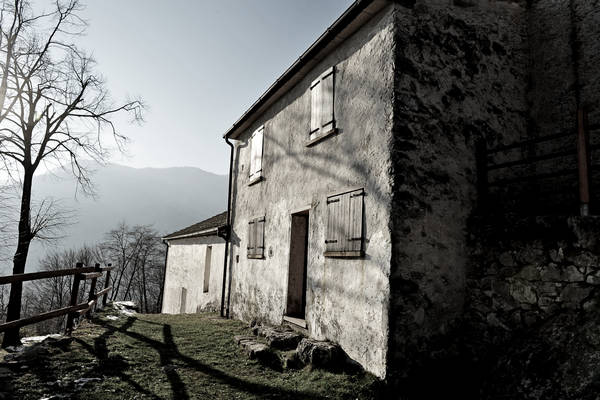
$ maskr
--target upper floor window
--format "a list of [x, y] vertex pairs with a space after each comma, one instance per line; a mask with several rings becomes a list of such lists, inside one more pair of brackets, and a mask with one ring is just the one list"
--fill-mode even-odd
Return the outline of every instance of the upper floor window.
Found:
[[252, 135], [250, 141], [251, 158], [250, 162], [249, 181], [250, 179], [249, 185], [259, 181], [262, 177], [262, 166], [263, 144], [263, 140], [264, 126], [260, 126]]
[[364, 236], [363, 225], [364, 189], [358, 189], [330, 196], [327, 199], [327, 219], [326, 238], [325, 243], [326, 247], [325, 256], [336, 257], [359, 257], [364, 255]]
[[336, 132], [336, 128], [334, 112], [334, 97], [335, 67], [331, 67], [312, 82], [310, 87], [311, 93], [311, 121], [309, 139], [309, 145], [315, 143], [325, 137]]

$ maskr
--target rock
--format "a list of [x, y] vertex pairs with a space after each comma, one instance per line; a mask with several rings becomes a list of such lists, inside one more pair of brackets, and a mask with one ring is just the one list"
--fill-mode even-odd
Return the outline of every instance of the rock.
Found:
[[282, 350], [288, 350], [295, 349], [300, 341], [303, 339], [303, 335], [285, 326], [278, 327], [260, 326], [258, 330], [258, 335], [264, 337], [269, 345], [274, 348]]
[[233, 337], [236, 344], [241, 345], [241, 342], [246, 341], [254, 341], [257, 339], [253, 336], [245, 335], [237, 335]]
[[590, 294], [592, 288], [585, 286], [581, 286], [578, 284], [571, 284], [566, 286], [560, 295], [560, 300], [564, 303], [566, 307], [571, 308], [578, 308], [581, 304]]
[[543, 262], [545, 257], [544, 256], [544, 251], [542, 246], [532, 245], [528, 245], [519, 251], [516, 258], [520, 262], [526, 264], [533, 264], [537, 262]]
[[533, 288], [528, 285], [516, 280], [511, 283], [509, 290], [511, 296], [517, 301], [521, 303], [531, 304], [535, 304], [537, 301], [537, 296]]
[[540, 279], [543, 281], [560, 281], [561, 279], [561, 272], [556, 264], [552, 263], [550, 263], [547, 265], [542, 267], [540, 273]]
[[306, 364], [321, 368], [331, 368], [340, 367], [344, 362], [344, 354], [339, 345], [326, 341], [319, 341], [312, 339], [305, 338], [300, 341], [297, 348], [298, 356], [303, 363]]
[[74, 382], [78, 389], [82, 388], [89, 383], [96, 382], [100, 382], [103, 380], [100, 378], [95, 377], [91, 378], [80, 378], [75, 380]]
[[569, 282], [574, 282], [585, 281], [585, 274], [579, 271], [579, 269], [573, 265], [568, 265], [564, 270], [562, 276], [562, 280]]
[[534, 265], [528, 265], [521, 269], [521, 271], [515, 276], [517, 277], [526, 280], [532, 281], [539, 280], [540, 278], [540, 272], [536, 266]]
[[512, 267], [516, 266], [516, 263], [514, 258], [511, 252], [506, 251], [508, 252], [504, 252], [499, 256], [498, 260], [502, 266], [507, 267]]
[[118, 312], [127, 316], [132, 316], [136, 314], [138, 310], [138, 309], [135, 303], [131, 301], [118, 301], [111, 303], [113, 304], [113, 308], [118, 311]]
[[596, 285], [600, 284], [600, 271], [597, 271], [592, 274], [588, 275], [586, 279], [586, 282], [590, 284]]
[[589, 268], [599, 268], [600, 266], [597, 257], [587, 252], [584, 252], [579, 254], [572, 258], [572, 262], [578, 267]]
[[281, 362], [279, 358], [271, 349], [267, 344], [258, 341], [256, 337], [252, 336], [241, 336], [235, 336], [234, 340], [242, 347], [250, 359], [255, 359], [262, 363], [272, 368], [281, 369]]
[[284, 369], [300, 369], [304, 365], [300, 359], [296, 350], [292, 350], [294, 351], [289, 351], [281, 353], [280, 357], [281, 361], [281, 364]]
[[549, 256], [551, 260], [555, 263], [561, 263], [564, 259], [564, 253], [562, 248], [560, 246], [557, 251], [553, 249], [549, 251]]

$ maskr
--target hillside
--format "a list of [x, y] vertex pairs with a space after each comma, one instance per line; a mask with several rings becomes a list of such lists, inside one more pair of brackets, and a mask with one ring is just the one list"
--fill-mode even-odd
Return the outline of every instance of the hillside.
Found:
[[[94, 243], [102, 239], [105, 233], [116, 226], [121, 221], [126, 221], [129, 225], [152, 224], [162, 235], [202, 220], [226, 209], [227, 183], [227, 176], [215, 174], [191, 167], [169, 168], [143, 168], [139, 169], [113, 164], [97, 170], [93, 177], [97, 196], [93, 199], [76, 192], [75, 180], [63, 171], [39, 176], [34, 183], [34, 198], [39, 200], [49, 197], [60, 199], [62, 207], [75, 211], [76, 222], [64, 230], [65, 237], [49, 249], [67, 248]], [[28, 262], [28, 270], [36, 269], [38, 261], [49, 248], [37, 244], [33, 244]]]
[[38, 400], [42, 398], [99, 399], [320, 399], [376, 399], [377, 380], [371, 375], [361, 372], [332, 372], [311, 368], [278, 370], [264, 366], [256, 359], [251, 360], [234, 342], [234, 335], [251, 334], [246, 325], [238, 321], [223, 319], [211, 314], [163, 315], [138, 314], [134, 316], [112, 315], [111, 310], [106, 310], [92, 323], [86, 322], [73, 332], [73, 337], [47, 341], [20, 354], [7, 354], [0, 350], [0, 398], [14, 398]]

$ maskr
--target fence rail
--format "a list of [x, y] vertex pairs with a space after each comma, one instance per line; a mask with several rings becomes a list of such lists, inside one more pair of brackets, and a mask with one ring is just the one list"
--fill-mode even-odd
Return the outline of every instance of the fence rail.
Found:
[[[84, 267], [82, 263], [77, 263], [75, 268], [52, 271], [44, 271], [31, 273], [17, 274], [6, 276], [0, 276], [0, 285], [66, 276], [74, 276], [73, 281], [70, 298], [70, 305], [62, 308], [46, 312], [29, 317], [11, 321], [0, 324], [0, 332], [4, 332], [12, 329], [18, 329], [25, 326], [66, 315], [68, 315], [66, 326], [66, 333], [71, 334], [73, 330], [75, 317], [79, 315], [85, 314], [89, 317], [94, 306], [98, 303], [98, 298], [103, 297], [102, 305], [106, 305], [108, 293], [113, 289], [110, 285], [110, 274], [113, 268], [110, 263], [105, 268], [96, 263], [94, 267]], [[78, 303], [79, 289], [79, 285], [81, 280], [91, 280], [90, 289], [87, 301], [83, 303]], [[96, 285], [97, 279], [101, 277], [106, 271], [105, 288], [96, 293]]]
[[[489, 148], [483, 139], [478, 145], [477, 153], [478, 167], [479, 193], [483, 203], [487, 203], [490, 197], [489, 192], [490, 188], [505, 188], [512, 187], [506, 191], [512, 193], [520, 190], [510, 185], [521, 184], [529, 184], [547, 179], [572, 176], [578, 187], [577, 193], [569, 193], [570, 189], [563, 186], [558, 190], [552, 190], [553, 193], [578, 196], [581, 215], [588, 215], [591, 196], [591, 189], [592, 169], [600, 167], [600, 163], [593, 163], [591, 155], [595, 151], [600, 150], [600, 143], [590, 144], [590, 131], [600, 130], [600, 123], [588, 124], [586, 112], [582, 110], [578, 110], [576, 118], [576, 128], [564, 130], [555, 134], [547, 135]], [[555, 160], [554, 165], [541, 168], [533, 166], [543, 161], [551, 162]], [[523, 150], [531, 153], [525, 156], [521, 155], [515, 157], [514, 150]], [[522, 195], [526, 193], [540, 189], [529, 186], [521, 190]], [[565, 145], [564, 138], [571, 138], [570, 144]], [[521, 169], [532, 165], [532, 169], [526, 170]]]

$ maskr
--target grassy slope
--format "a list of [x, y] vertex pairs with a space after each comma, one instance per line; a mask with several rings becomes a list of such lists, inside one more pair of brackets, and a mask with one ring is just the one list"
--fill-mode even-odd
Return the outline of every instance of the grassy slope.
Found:
[[[22, 376], [13, 380], [14, 395], [26, 399], [36, 399], [53, 394], [69, 393], [75, 399], [153, 399], [157, 398], [192, 399], [274, 399], [297, 398], [307, 399], [374, 398], [375, 379], [367, 374], [353, 375], [306, 369], [295, 371], [277, 372], [248, 359], [232, 340], [234, 335], [249, 332], [242, 322], [221, 319], [210, 313], [179, 316], [159, 315], [138, 315], [137, 318], [122, 316], [114, 322], [101, 315], [93, 324], [85, 324], [75, 331], [74, 340], [64, 348], [52, 348], [49, 354], [40, 354]], [[102, 382], [91, 382], [76, 390], [73, 380], [83, 377], [102, 378]], [[63, 383], [50, 385], [60, 379]]]

